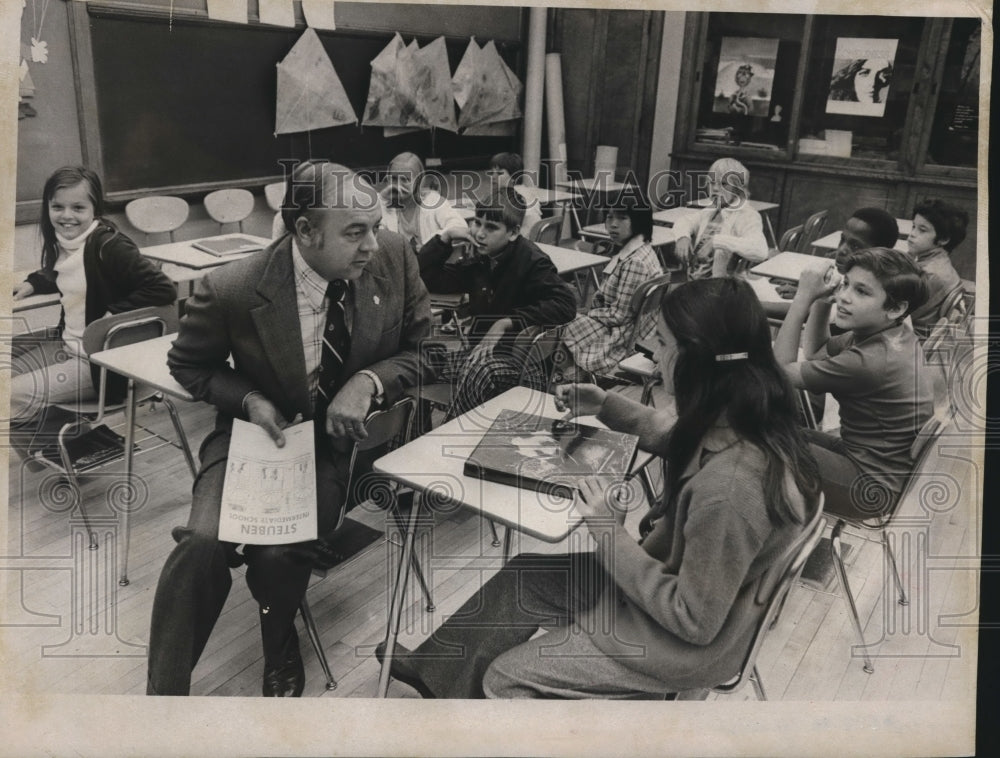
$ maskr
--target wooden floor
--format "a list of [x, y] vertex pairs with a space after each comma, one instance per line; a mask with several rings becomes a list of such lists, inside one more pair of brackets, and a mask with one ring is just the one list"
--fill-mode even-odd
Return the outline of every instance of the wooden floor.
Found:
[[[902, 506], [892, 533], [911, 604], [901, 607], [885, 577], [881, 545], [850, 534], [849, 574], [876, 672], [867, 675], [852, 647], [857, 641], [834, 579], [825, 591], [803, 586], [795, 587], [779, 621], [766, 640], [758, 662], [769, 700], [830, 701], [957, 700], [974, 691], [980, 500], [970, 436], [952, 426], [924, 465], [919, 486]], [[82, 525], [66, 509], [73, 503], [51, 470], [32, 470], [12, 454], [9, 469], [8, 549], [0, 561], [7, 584], [1, 616], [6, 678], [22, 691], [42, 690], [52, 693], [142, 694], [145, 690], [145, 654], [152, 597], [159, 573], [172, 546], [171, 528], [187, 520], [191, 476], [179, 451], [168, 446], [137, 458], [137, 475], [148, 488], [148, 498], [133, 516], [128, 586], [118, 587], [114, 545], [120, 526], [114, 516], [116, 468], [83, 481], [82, 494], [104, 540], [98, 551], [87, 551]], [[384, 633], [396, 549], [385, 543], [379, 543], [313, 585], [308, 595], [338, 687], [327, 693], [319, 664], [299, 624], [307, 675], [306, 696], [373, 697], [379, 669], [371, 651]], [[425, 612], [417, 585], [409, 587], [401, 642], [412, 647], [426, 637], [499, 567], [501, 548], [492, 546], [487, 524], [465, 512], [436, 513], [433, 528], [422, 529], [418, 540], [423, 564], [432, 581], [436, 612]], [[236, 576], [224, 613], [193, 676], [193, 695], [252, 696], [259, 694], [263, 666], [255, 606], [241, 576]], [[180, 407], [185, 427], [196, 447], [211, 424], [212, 411], [200, 403]], [[514, 550], [554, 552], [581, 547], [580, 531], [556, 546], [521, 537]], [[169, 435], [171, 430], [166, 410], [142, 411], [141, 420]], [[383, 512], [361, 506], [351, 515], [380, 530], [386, 526]], [[393, 682], [390, 696], [415, 697], [413, 690]], [[754, 698], [749, 687], [724, 698]]]

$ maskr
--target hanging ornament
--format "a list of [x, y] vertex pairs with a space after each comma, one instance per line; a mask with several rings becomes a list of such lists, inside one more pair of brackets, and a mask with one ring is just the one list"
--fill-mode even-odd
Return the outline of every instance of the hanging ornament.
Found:
[[46, 63], [48, 58], [47, 42], [31, 37], [31, 56], [32, 62], [39, 63]]

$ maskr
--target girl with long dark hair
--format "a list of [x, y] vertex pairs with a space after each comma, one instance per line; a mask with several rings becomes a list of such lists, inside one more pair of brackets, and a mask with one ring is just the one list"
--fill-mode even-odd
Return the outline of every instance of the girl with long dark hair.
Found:
[[593, 385], [560, 386], [556, 391], [556, 406], [578, 415], [594, 414], [610, 428], [639, 435], [640, 447], [664, 457], [668, 474], [663, 501], [653, 509], [639, 544], [626, 531], [618, 499], [622, 484], [592, 477], [580, 482], [576, 505], [598, 545], [594, 553], [517, 556], [424, 643], [392, 661], [391, 675], [429, 697], [579, 697], [624, 698], [713, 686], [731, 679], [738, 671], [760, 617], [753, 599], [768, 568], [802, 532], [819, 506], [819, 474], [799, 430], [790, 386], [772, 354], [767, 320], [749, 284], [728, 278], [693, 281], [665, 294], [657, 317], [658, 357], [666, 389], [674, 394], [677, 412], [651, 409]]

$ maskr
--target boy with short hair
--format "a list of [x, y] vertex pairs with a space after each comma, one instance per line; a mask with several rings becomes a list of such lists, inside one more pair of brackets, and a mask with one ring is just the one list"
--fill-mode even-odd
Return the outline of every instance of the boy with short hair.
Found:
[[[925, 302], [927, 295], [926, 277], [906, 254], [887, 248], [872, 248], [845, 253], [842, 257], [842, 282], [828, 282], [824, 271], [805, 271], [791, 305], [775, 340], [774, 351], [794, 387], [820, 393], [831, 392], [840, 405], [841, 438], [807, 430], [813, 454], [819, 463], [827, 512], [859, 519], [875, 517], [890, 509], [900, 494], [912, 466], [909, 450], [921, 426], [934, 412], [930, 378], [925, 373], [920, 344], [903, 319]], [[830, 337], [831, 294], [836, 305], [833, 323], [845, 333]], [[797, 359], [801, 337], [805, 361]]]
[[924, 305], [914, 310], [910, 315], [914, 330], [922, 340], [927, 337], [939, 319], [947, 315], [942, 310], [944, 303], [955, 290], [962, 287], [961, 279], [951, 263], [950, 252], [965, 239], [969, 219], [967, 213], [954, 205], [935, 199], [918, 204], [914, 209], [913, 226], [907, 239], [908, 253], [927, 276], [928, 298]]
[[523, 160], [519, 154], [511, 152], [503, 152], [495, 155], [491, 158], [489, 168], [487, 172], [491, 181], [491, 192], [511, 185], [524, 200], [525, 208], [524, 218], [521, 224], [521, 235], [530, 240], [536, 224], [541, 221], [542, 216], [538, 201], [526, 197], [520, 188], [524, 177]]
[[[477, 203], [476, 214], [466, 230], [445, 229], [425, 244], [418, 254], [421, 275], [429, 291], [437, 293], [464, 293], [468, 295], [472, 322], [469, 332], [470, 348], [449, 353], [437, 372], [441, 380], [455, 382], [456, 388], [451, 415], [463, 413], [516, 384], [524, 367], [522, 357], [512, 354], [514, 337], [529, 326], [548, 328], [568, 323], [576, 314], [576, 297], [570, 285], [560, 278], [552, 261], [532, 242], [520, 235], [520, 226], [524, 216], [524, 203], [512, 187], [495, 190], [487, 200]], [[465, 238], [472, 244], [472, 252], [468, 258], [449, 262], [453, 252], [452, 241]]]

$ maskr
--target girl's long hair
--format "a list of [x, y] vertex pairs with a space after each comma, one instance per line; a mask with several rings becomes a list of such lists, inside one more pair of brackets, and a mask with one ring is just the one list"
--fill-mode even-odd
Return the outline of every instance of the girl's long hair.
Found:
[[[808, 503], [816, 504], [820, 487], [818, 470], [799, 425], [792, 388], [773, 354], [768, 321], [754, 292], [744, 280], [733, 278], [695, 280], [666, 293], [661, 300], [662, 318], [679, 344], [672, 375], [678, 418], [669, 439], [667, 455], [667, 482], [671, 492], [677, 492], [677, 482], [705, 434], [720, 418], [726, 420], [739, 437], [758, 447], [767, 459], [763, 486], [769, 520], [777, 525], [793, 522], [804, 523], [801, 515], [797, 513], [784, 481], [788, 474]], [[717, 361], [715, 356], [747, 352], [746, 359]]]
[[43, 190], [40, 224], [42, 243], [41, 265], [43, 269], [53, 267], [58, 257], [59, 251], [55, 229], [49, 214], [49, 204], [58, 190], [75, 186], [83, 182], [86, 186], [88, 195], [94, 207], [94, 217], [104, 222], [104, 200], [102, 183], [98, 175], [91, 170], [80, 166], [66, 166], [55, 171], [45, 183]]

